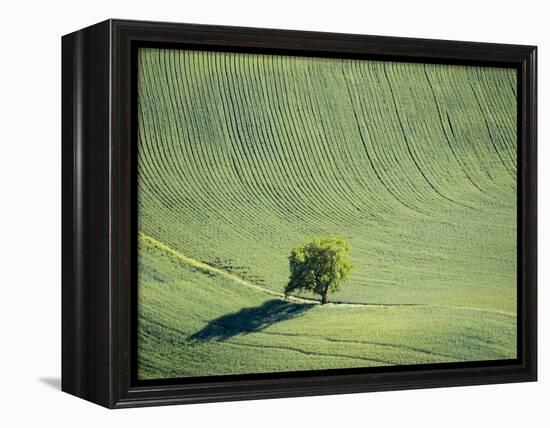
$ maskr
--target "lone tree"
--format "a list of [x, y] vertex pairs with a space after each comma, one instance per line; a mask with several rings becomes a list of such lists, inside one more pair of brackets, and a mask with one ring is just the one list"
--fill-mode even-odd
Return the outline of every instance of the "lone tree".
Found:
[[310, 291], [321, 296], [321, 304], [327, 303], [327, 295], [329, 291], [334, 292], [340, 288], [343, 282], [349, 278], [353, 266], [348, 257], [352, 247], [346, 240], [336, 237], [326, 237], [324, 238], [315, 238], [302, 246], [298, 246], [293, 249], [289, 258], [290, 272], [290, 279], [284, 290], [286, 297], [293, 292], [305, 290]]

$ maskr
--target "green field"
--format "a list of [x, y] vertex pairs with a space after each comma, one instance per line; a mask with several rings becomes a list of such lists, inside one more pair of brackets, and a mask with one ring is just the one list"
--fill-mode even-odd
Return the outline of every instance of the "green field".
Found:
[[[138, 71], [138, 198], [139, 202], [138, 375], [141, 379], [501, 359], [516, 358], [516, 132], [517, 124], [516, 71], [511, 69], [191, 51], [147, 48], [139, 50]], [[322, 307], [311, 294], [284, 300], [282, 293], [288, 278], [288, 258], [291, 248], [316, 236], [340, 235], [351, 243], [354, 268], [350, 281]]]

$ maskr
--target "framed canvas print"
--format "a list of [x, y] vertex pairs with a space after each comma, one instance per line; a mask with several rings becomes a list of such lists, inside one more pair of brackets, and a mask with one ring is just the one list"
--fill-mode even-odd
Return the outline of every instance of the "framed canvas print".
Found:
[[527, 381], [536, 379], [536, 47], [228, 27], [110, 20], [63, 37], [63, 309], [62, 390], [108, 407], [121, 407]]

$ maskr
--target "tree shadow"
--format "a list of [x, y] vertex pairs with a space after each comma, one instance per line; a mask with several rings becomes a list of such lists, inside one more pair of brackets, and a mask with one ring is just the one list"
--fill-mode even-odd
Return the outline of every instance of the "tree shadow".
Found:
[[224, 315], [210, 321], [207, 326], [190, 336], [189, 339], [201, 341], [214, 340], [223, 341], [241, 334], [247, 334], [260, 331], [275, 323], [295, 318], [316, 306], [315, 304], [298, 304], [276, 299], [265, 301], [262, 305], [255, 307], [244, 308], [236, 312]]

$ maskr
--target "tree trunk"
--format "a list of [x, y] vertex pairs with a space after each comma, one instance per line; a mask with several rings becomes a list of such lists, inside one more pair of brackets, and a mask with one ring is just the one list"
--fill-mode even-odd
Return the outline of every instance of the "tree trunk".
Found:
[[326, 304], [328, 300], [327, 297], [327, 291], [329, 290], [324, 290], [326, 291], [322, 294], [322, 298], [321, 303], [322, 305]]

